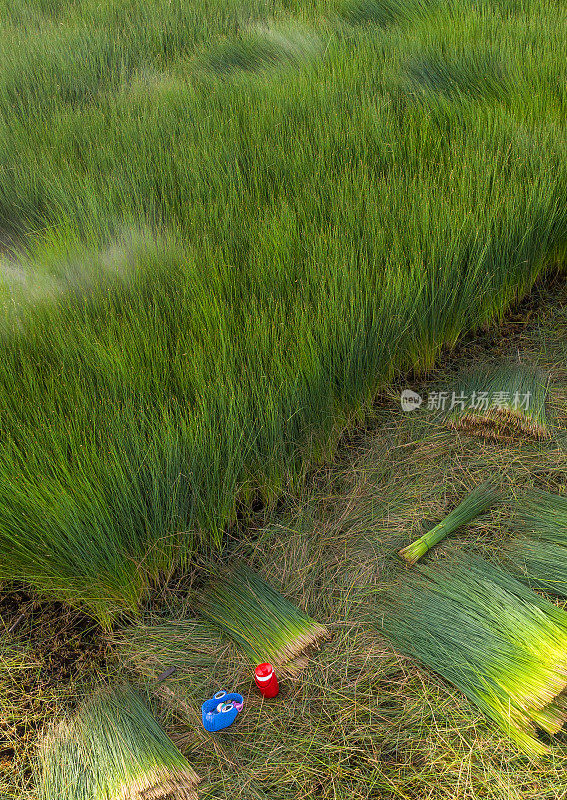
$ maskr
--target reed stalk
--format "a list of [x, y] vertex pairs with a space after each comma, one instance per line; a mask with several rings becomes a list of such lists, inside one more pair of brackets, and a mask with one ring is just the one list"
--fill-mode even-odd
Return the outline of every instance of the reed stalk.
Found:
[[400, 556], [409, 564], [414, 564], [433, 547], [455, 531], [473, 520], [497, 502], [501, 498], [494, 479], [489, 479], [474, 489], [439, 523], [428, 532], [412, 543], [399, 551]]

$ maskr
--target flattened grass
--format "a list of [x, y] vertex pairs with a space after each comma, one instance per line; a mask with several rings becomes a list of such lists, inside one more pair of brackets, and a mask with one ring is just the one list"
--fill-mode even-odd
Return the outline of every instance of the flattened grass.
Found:
[[0, 612], [0, 793], [4, 791], [18, 799], [32, 797], [37, 800], [32, 767], [36, 759], [38, 740], [43, 729], [64, 715], [69, 705], [73, 704], [86, 685], [90, 685], [105, 668], [105, 644], [102, 640], [98, 626], [82, 614], [70, 611], [61, 604], [50, 604], [3, 587], [4, 591]]
[[524, 533], [545, 542], [553, 542], [557, 544], [563, 544], [567, 538], [567, 497], [559, 494], [540, 490], [531, 490], [518, 498], [514, 508], [514, 524]]
[[92, 800], [96, 789], [94, 778], [88, 767], [87, 763], [76, 736], [71, 725], [62, 721], [49, 731], [42, 739], [39, 749], [39, 777], [38, 781], [39, 797], [45, 800]]
[[184, 693], [193, 700], [202, 702], [206, 698], [211, 687], [221, 680], [226, 672], [228, 664], [232, 664], [236, 673], [241, 672], [242, 666], [233, 646], [227, 637], [221, 635], [218, 629], [207, 621], [185, 617], [176, 619], [169, 616], [140, 622], [113, 633], [110, 640], [120, 662], [125, 669], [133, 670], [148, 681], [155, 682], [172, 667], [176, 670], [167, 681], [168, 688], [182, 684]]
[[544, 541], [529, 537], [519, 537], [513, 539], [503, 553], [505, 566], [514, 568], [519, 579], [525, 581], [531, 588], [543, 590], [550, 595], [562, 598], [567, 598], [567, 548], [566, 543]]

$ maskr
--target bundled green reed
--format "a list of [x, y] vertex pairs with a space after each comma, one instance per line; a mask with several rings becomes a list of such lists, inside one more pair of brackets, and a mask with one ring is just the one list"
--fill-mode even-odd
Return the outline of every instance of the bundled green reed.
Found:
[[106, 800], [154, 800], [173, 797], [185, 800], [196, 800], [197, 775], [157, 722], [139, 695], [128, 686], [110, 691], [104, 691], [89, 699], [79, 712], [77, 719], [78, 726], [95, 778], [98, 793]]
[[62, 721], [51, 729], [42, 739], [39, 750], [39, 781], [38, 792], [41, 800], [93, 800], [95, 796], [94, 776], [88, 767], [83, 752], [72, 723]]
[[429, 531], [414, 542], [400, 550], [399, 554], [410, 564], [416, 563], [424, 554], [450, 534], [473, 520], [500, 499], [500, 495], [493, 480], [489, 479], [474, 489], [439, 523]]
[[86, 700], [70, 723], [50, 734], [42, 750], [41, 761], [41, 797], [48, 800], [197, 800], [196, 786], [199, 779], [186, 760], [161, 728], [139, 695], [127, 685], [121, 688], [101, 690]]
[[229, 573], [212, 578], [203, 593], [199, 608], [203, 615], [227, 632], [232, 639], [241, 646], [253, 663], [268, 661], [290, 675], [297, 674], [306, 663], [306, 650], [318, 645], [327, 635], [326, 628], [309, 617], [275, 590], [258, 575], [245, 565], [238, 565]]
[[507, 562], [530, 587], [541, 589], [556, 596], [567, 597], [567, 498], [556, 494], [538, 490], [533, 490], [518, 500], [514, 521], [520, 535], [511, 541], [505, 549], [504, 556]]
[[550, 594], [560, 597], [567, 597], [567, 538], [564, 544], [540, 540], [529, 537], [518, 537], [509, 543], [505, 549], [504, 556], [507, 564], [517, 573], [519, 578], [535, 589], [541, 589]]
[[559, 731], [566, 718], [564, 699], [560, 697], [567, 684], [567, 614], [499, 568], [475, 556], [458, 553], [439, 564], [421, 565], [405, 576], [403, 581], [381, 594], [378, 605], [382, 630], [396, 648], [413, 657], [449, 681], [501, 728], [527, 755], [539, 755], [549, 750], [537, 737], [536, 727], [553, 734]]
[[526, 535], [533, 536], [542, 541], [554, 542], [563, 545], [567, 540], [567, 497], [537, 489], [533, 489], [517, 500], [515, 508], [514, 523]]
[[471, 434], [497, 440], [506, 440], [521, 432], [542, 440], [550, 437], [545, 409], [548, 381], [536, 367], [523, 364], [503, 363], [496, 366], [485, 365], [460, 378], [452, 391], [447, 393], [448, 411], [446, 422], [449, 427], [463, 430]]

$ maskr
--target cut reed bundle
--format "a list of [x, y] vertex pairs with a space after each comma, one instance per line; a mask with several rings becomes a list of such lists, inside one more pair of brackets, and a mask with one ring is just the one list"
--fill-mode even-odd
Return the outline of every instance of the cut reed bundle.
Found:
[[383, 593], [378, 602], [382, 630], [396, 648], [420, 661], [450, 682], [491, 719], [528, 755], [539, 755], [549, 749], [536, 737], [536, 727], [553, 734], [559, 731], [565, 720], [565, 700], [559, 697], [567, 685], [567, 614], [497, 567], [476, 556], [454, 554], [441, 564], [421, 565], [406, 575], [401, 583]]
[[46, 800], [197, 800], [196, 786], [199, 780], [192, 768], [161, 728], [139, 695], [127, 685], [121, 688], [101, 690], [86, 700], [68, 725], [59, 728], [49, 736], [41, 758], [42, 774], [41, 778], [42, 796]]
[[162, 729], [138, 694], [128, 686], [117, 689], [102, 691], [88, 700], [82, 707], [77, 716], [77, 727], [89, 759], [89, 765], [93, 772], [98, 793], [106, 800], [158, 800], [173, 797], [182, 800], [197, 800], [196, 786], [199, 780], [195, 772]]
[[239, 565], [226, 574], [213, 577], [204, 591], [199, 609], [203, 615], [227, 632], [232, 639], [242, 647], [254, 664], [267, 661], [280, 668], [281, 672], [291, 675], [297, 674], [306, 664], [306, 651], [318, 645], [327, 635], [327, 628], [314, 621], [275, 590], [258, 575], [245, 565]]
[[567, 497], [539, 490], [531, 490], [518, 500], [515, 509], [514, 524], [520, 535], [508, 543], [503, 554], [506, 563], [530, 586], [560, 597], [567, 597]]
[[500, 494], [494, 481], [489, 479], [474, 489], [439, 523], [429, 531], [414, 542], [400, 550], [399, 554], [410, 564], [416, 563], [424, 554], [454, 531], [470, 522], [490, 507], [500, 499]]
[[547, 541], [543, 541], [530, 537], [518, 537], [505, 546], [504, 557], [506, 564], [516, 573], [518, 577], [534, 589], [540, 589], [558, 597], [567, 597], [567, 538], [564, 544]]
[[565, 544], [567, 540], [567, 497], [540, 490], [533, 489], [518, 499], [515, 508], [514, 521], [517, 528], [522, 531], [525, 535], [532, 536], [542, 541], [554, 542], [558, 544]]
[[42, 738], [39, 748], [39, 771], [38, 792], [41, 800], [94, 800], [95, 796], [94, 776], [88, 767], [80, 744], [75, 732], [74, 725], [70, 722], [62, 721], [47, 732]]
[[518, 499], [515, 507], [514, 524], [520, 535], [508, 542], [503, 555], [507, 564], [531, 587], [541, 589], [558, 596], [567, 597], [567, 497], [556, 494], [534, 489]]
[[504, 363], [494, 367], [488, 366], [479, 368], [460, 378], [455, 387], [446, 397], [449, 405], [446, 422], [449, 427], [496, 440], [507, 440], [521, 432], [540, 439], [549, 438], [550, 434], [545, 409], [548, 381], [535, 367], [523, 364]]

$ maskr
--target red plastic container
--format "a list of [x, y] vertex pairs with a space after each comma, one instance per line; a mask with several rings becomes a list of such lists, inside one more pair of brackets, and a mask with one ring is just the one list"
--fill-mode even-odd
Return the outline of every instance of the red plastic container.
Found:
[[279, 685], [272, 665], [268, 663], [262, 663], [256, 667], [255, 674], [255, 683], [262, 695], [267, 698], [273, 698], [277, 696], [279, 691]]

